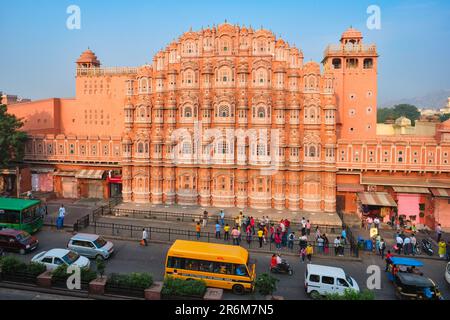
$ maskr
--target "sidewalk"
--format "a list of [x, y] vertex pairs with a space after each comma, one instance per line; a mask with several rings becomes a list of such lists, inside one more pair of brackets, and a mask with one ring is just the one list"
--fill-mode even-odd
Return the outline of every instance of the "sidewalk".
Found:
[[202, 215], [205, 210], [208, 211], [210, 217], [218, 217], [221, 209], [223, 209], [226, 218], [231, 219], [238, 216], [241, 209], [245, 216], [252, 216], [257, 219], [263, 216], [268, 216], [272, 220], [278, 221], [284, 218], [286, 218], [297, 223], [304, 217], [313, 224], [320, 225], [341, 226], [342, 222], [337, 213], [323, 213], [301, 212], [294, 212], [287, 210], [265, 209], [258, 209], [244, 208], [246, 209], [234, 208], [202, 207], [198, 206], [165, 205], [139, 204], [133, 203], [122, 203], [114, 208], [122, 209], [144, 211], [157, 211], [178, 213], [182, 212], [190, 214]]

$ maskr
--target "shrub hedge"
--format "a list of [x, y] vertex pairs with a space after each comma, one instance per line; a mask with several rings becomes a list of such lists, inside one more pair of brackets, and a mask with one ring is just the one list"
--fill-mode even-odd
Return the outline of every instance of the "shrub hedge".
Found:
[[201, 280], [184, 280], [171, 277], [165, 277], [164, 284], [162, 290], [162, 295], [171, 296], [184, 296], [201, 297], [205, 294], [206, 290], [206, 285], [205, 281]]
[[107, 281], [109, 284], [121, 287], [127, 287], [139, 289], [146, 289], [150, 287], [153, 283], [153, 279], [151, 274], [147, 273], [131, 273], [129, 274], [112, 274]]

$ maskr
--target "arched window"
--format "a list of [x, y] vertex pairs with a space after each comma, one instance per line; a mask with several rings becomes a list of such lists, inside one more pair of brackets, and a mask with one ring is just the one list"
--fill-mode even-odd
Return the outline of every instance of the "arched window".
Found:
[[220, 141], [218, 144], [218, 150], [217, 150], [219, 154], [227, 154], [229, 153], [229, 149], [228, 144], [226, 141]]
[[264, 107], [260, 107], [259, 106], [258, 111], [257, 113], [259, 118], [265, 118], [266, 114], [265, 113], [265, 109]]
[[183, 82], [188, 85], [190, 85], [194, 83], [195, 79], [195, 74], [193, 70], [188, 70], [184, 72]]
[[257, 148], [257, 156], [265, 156], [266, 154], [266, 145], [262, 143], [258, 143]]
[[309, 116], [311, 120], [314, 120], [316, 115], [316, 111], [315, 108], [310, 108], [309, 111]]
[[310, 146], [309, 149], [309, 157], [316, 157], [316, 147], [314, 146]]
[[141, 142], [138, 143], [137, 152], [139, 153], [143, 153], [144, 151], [144, 144]]
[[259, 68], [256, 72], [256, 85], [264, 85], [268, 80], [267, 70], [264, 68]]
[[184, 110], [184, 117], [188, 118], [192, 117], [192, 108], [190, 107], [185, 107]]
[[334, 68], [335, 69], [341, 69], [342, 63], [340, 58], [335, 58], [332, 60], [332, 64]]
[[218, 70], [217, 79], [216, 77], [217, 82], [226, 83], [233, 81], [232, 72], [230, 68], [225, 66], [223, 66]]
[[184, 143], [183, 141], [182, 148], [182, 153], [186, 155], [191, 154], [192, 154], [192, 150], [191, 143], [187, 141], [185, 141]]
[[365, 60], [364, 58], [363, 67], [365, 69], [372, 69], [373, 67], [373, 59], [371, 58], [366, 58]]
[[228, 106], [226, 105], [221, 105], [219, 108], [219, 117], [229, 117], [230, 115], [230, 111]]
[[149, 83], [148, 78], [144, 78], [146, 77], [139, 79], [139, 92], [142, 93], [148, 93], [149, 91]]

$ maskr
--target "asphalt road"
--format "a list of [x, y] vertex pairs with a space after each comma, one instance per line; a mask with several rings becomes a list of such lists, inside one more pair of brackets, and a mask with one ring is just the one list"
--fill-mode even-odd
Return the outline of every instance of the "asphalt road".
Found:
[[[112, 258], [107, 261], [106, 274], [117, 273], [144, 272], [150, 272], [156, 281], [163, 280], [165, 257], [170, 244], [149, 243], [149, 247], [141, 247], [137, 241], [124, 241], [114, 240], [115, 252]], [[368, 265], [378, 265], [381, 269], [381, 290], [375, 290], [376, 298], [386, 300], [395, 299], [393, 287], [389, 282], [384, 272], [384, 262], [377, 256], [364, 256], [362, 262], [340, 260], [329, 258], [313, 258], [313, 263], [325, 265], [342, 267], [351, 276], [356, 280], [362, 290], [366, 287], [366, 281], [368, 276], [366, 272]], [[276, 275], [279, 280], [276, 295], [280, 295], [289, 300], [298, 300], [309, 299], [304, 292], [303, 286], [305, 267], [298, 258], [289, 255], [287, 259], [294, 268], [294, 276]], [[22, 256], [14, 254], [25, 261], [30, 261], [33, 256], [42, 251], [54, 248], [65, 248], [72, 234], [62, 231], [42, 230], [36, 234], [41, 244], [35, 252]], [[423, 272], [438, 284], [445, 298], [450, 299], [450, 288], [445, 281], [444, 274], [446, 262], [424, 259]], [[257, 274], [268, 272], [270, 261], [270, 254], [251, 253], [253, 259], [257, 260]], [[228, 291], [225, 295], [225, 299], [257, 299], [261, 297], [256, 294], [252, 295], [236, 296]], [[0, 290], [0, 299], [4, 299], [9, 296], [18, 296], [13, 293]]]

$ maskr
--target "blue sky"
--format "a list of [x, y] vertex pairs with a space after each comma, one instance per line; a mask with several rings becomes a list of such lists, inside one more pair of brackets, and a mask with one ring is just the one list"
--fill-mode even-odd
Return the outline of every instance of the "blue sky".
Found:
[[[351, 25], [364, 33], [366, 43], [376, 43], [380, 56], [379, 79], [379, 101], [384, 101], [419, 96], [442, 89], [450, 89], [450, 1], [391, 1], [381, 0], [341, 1], [311, 0], [307, 1], [231, 0], [214, 1], [144, 0], [113, 1], [105, 0], [18, 0], [12, 1], [0, 0], [1, 5], [0, 16], [0, 91], [36, 99], [51, 97], [74, 97], [74, 62], [88, 46], [94, 51], [105, 66], [136, 66], [151, 61], [154, 54], [191, 27], [195, 30], [225, 21], [258, 28], [262, 26], [273, 31], [278, 36], [302, 49], [306, 60], [321, 61], [324, 48], [330, 43], [337, 43], [342, 32]], [[381, 9], [381, 30], [368, 30], [366, 26], [368, 5], [377, 4]], [[67, 7], [74, 4], [81, 8], [81, 30], [66, 29]]]

